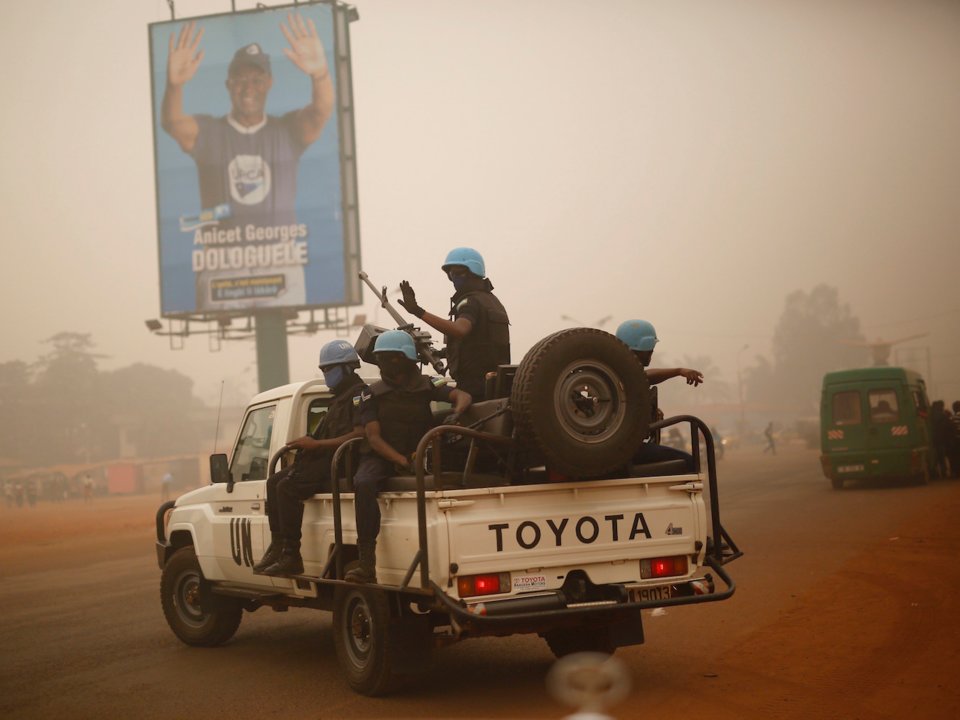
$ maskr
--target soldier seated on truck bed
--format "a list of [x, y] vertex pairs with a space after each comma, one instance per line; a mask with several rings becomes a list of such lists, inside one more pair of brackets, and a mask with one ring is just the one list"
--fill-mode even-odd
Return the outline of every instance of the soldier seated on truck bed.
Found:
[[[647, 321], [638, 319], [623, 322], [616, 331], [616, 336], [631, 349], [641, 362], [651, 385], [657, 384], [674, 377], [684, 377], [688, 385], [698, 386], [703, 381], [703, 375], [699, 371], [687, 368], [649, 368], [654, 348], [658, 341], [654, 326]], [[687, 472], [694, 472], [693, 458], [690, 454], [674, 448], [653, 443], [644, 443], [634, 457], [634, 464], [640, 464], [681, 459], [685, 464]]]
[[355, 371], [360, 368], [359, 356], [351, 344], [343, 339], [326, 343], [320, 351], [319, 364], [326, 385], [334, 393], [334, 398], [313, 434], [292, 440], [286, 448], [299, 450], [293, 464], [268, 478], [266, 507], [271, 534], [271, 542], [263, 558], [253, 568], [253, 572], [276, 576], [297, 575], [304, 571], [300, 550], [304, 501], [316, 493], [330, 491], [330, 472], [332, 455], [340, 445], [363, 434], [358, 418], [357, 405], [354, 401], [366, 387]]
[[420, 374], [417, 364], [417, 354], [413, 339], [405, 331], [391, 330], [378, 336], [373, 351], [380, 369], [381, 379], [362, 393], [360, 401], [360, 418], [367, 440], [361, 452], [361, 458], [354, 480], [357, 538], [359, 565], [346, 573], [345, 579], [352, 582], [376, 583], [375, 558], [376, 539], [380, 529], [380, 512], [376, 495], [384, 481], [394, 474], [412, 472], [412, 457], [421, 438], [434, 425], [430, 401], [451, 402], [454, 411], [444, 424], [452, 424], [471, 405], [471, 397], [467, 392], [447, 387], [444, 378], [430, 378]]

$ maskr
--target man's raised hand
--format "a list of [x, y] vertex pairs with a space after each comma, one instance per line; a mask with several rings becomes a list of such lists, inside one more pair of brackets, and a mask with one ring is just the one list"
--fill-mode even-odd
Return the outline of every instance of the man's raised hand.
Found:
[[280, 28], [290, 47], [283, 50], [286, 57], [303, 72], [315, 79], [323, 78], [328, 72], [327, 60], [324, 48], [319, 38], [313, 20], [308, 17], [305, 23], [302, 15], [290, 13], [287, 20], [289, 27], [281, 22]]
[[167, 68], [167, 81], [169, 85], [179, 87], [191, 80], [204, 56], [204, 50], [198, 50], [199, 43], [204, 33], [202, 26], [194, 35], [195, 23], [192, 21], [181, 27], [179, 35], [175, 42], [173, 33], [169, 39], [169, 50]]

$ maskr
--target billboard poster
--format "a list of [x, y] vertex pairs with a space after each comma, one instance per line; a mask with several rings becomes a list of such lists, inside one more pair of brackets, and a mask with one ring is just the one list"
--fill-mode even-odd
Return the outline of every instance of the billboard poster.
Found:
[[350, 75], [337, 72], [337, 7], [326, 2], [155, 23], [149, 26], [151, 60], [161, 298], [161, 314], [174, 317], [244, 313], [263, 308], [301, 308], [359, 303], [349, 277], [358, 267], [357, 237], [345, 237], [341, 157], [342, 113], [338, 111], [337, 83]]

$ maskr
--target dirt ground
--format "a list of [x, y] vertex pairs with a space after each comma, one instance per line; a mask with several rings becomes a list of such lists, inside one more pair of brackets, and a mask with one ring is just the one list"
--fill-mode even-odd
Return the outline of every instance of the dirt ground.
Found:
[[41, 502], [32, 507], [4, 507], [0, 515], [0, 578], [36, 570], [51, 570], [77, 566], [79, 557], [98, 561], [124, 558], [143, 550], [145, 537], [155, 537], [155, 514], [161, 503], [156, 496], [132, 495], [126, 496], [99, 497], [87, 502], [77, 499], [57, 503]]
[[[620, 718], [709, 715], [715, 718], [795, 718], [928, 719], [960, 717], [960, 625], [957, 599], [960, 577], [955, 555], [960, 542], [960, 482], [940, 481], [925, 487], [862, 486], [836, 493], [818, 473], [815, 452], [772, 457], [740, 455], [727, 459], [721, 472], [741, 481], [727, 486], [725, 523], [747, 554], [730, 568], [739, 586], [732, 600], [646, 619], [647, 644], [617, 651], [635, 676], [630, 698], [609, 712]], [[38, 613], [47, 595], [28, 592], [33, 583], [55, 582], [47, 576], [101, 583], [131, 567], [131, 601], [144, 604], [140, 616], [130, 612], [129, 639], [117, 638], [114, 652], [142, 654], [142, 717], [173, 717], [162, 704], [178, 701], [162, 693], [152, 698], [148, 679], [160, 669], [186, 683], [196, 672], [189, 664], [211, 656], [180, 646], [163, 625], [154, 599], [159, 572], [149, 557], [159, 497], [129, 496], [0, 509], [0, 573], [10, 594], [3, 615], [10, 618], [1, 676], [10, 682], [0, 706], [14, 717], [54, 717], [48, 711], [73, 707], [72, 717], [105, 717], [126, 707], [122, 694], [100, 701], [82, 696], [57, 700], [61, 684], [76, 681], [54, 677], [47, 669], [55, 651], [43, 649], [43, 621], [21, 639], [16, 637], [34, 611], [16, 608], [32, 597]], [[301, 642], [290, 619], [258, 613], [246, 622], [240, 636], [215, 656], [226, 672], [257, 667], [256, 655], [275, 653], [276, 681], [303, 688], [298, 671], [324, 678], [324, 710], [312, 699], [287, 693], [289, 705], [250, 712], [244, 682], [222, 677], [215, 693], [185, 691], [198, 708], [239, 717], [561, 717], [568, 711], [543, 696], [542, 679], [549, 657], [536, 637], [474, 641], [450, 650], [437, 672], [442, 684], [381, 700], [358, 697], [343, 689], [328, 649], [318, 654], [293, 644], [301, 660], [292, 660], [289, 644]], [[76, 639], [76, 656], [101, 656], [93, 635]], [[33, 690], [18, 681], [22, 672], [35, 673]], [[106, 675], [92, 682], [107, 688], [122, 682]], [[503, 699], [493, 706], [481, 703], [495, 689]], [[480, 672], [478, 683], [461, 679], [471, 671]], [[513, 657], [496, 659], [508, 642]]]
[[[893, 533], [860, 551], [840, 568], [779, 611], [776, 621], [754, 630], [741, 643], [721, 653], [715, 697], [724, 707], [715, 717], [756, 717], [758, 708], [769, 711], [769, 717], [804, 718], [960, 718], [960, 624], [957, 599], [960, 581], [955, 554], [960, 545], [960, 487], [954, 484], [936, 505], [906, 519]], [[723, 682], [724, 675], [738, 678], [736, 683]], [[812, 533], [831, 529], [811, 527]]]

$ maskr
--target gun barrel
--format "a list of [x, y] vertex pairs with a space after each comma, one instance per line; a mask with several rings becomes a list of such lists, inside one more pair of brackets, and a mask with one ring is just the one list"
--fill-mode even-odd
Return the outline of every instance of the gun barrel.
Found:
[[437, 373], [441, 375], [445, 374], [445, 365], [432, 347], [428, 336], [419, 338], [411, 322], [405, 319], [392, 305], [387, 298], [386, 289], [380, 290], [374, 285], [365, 272], [359, 270], [358, 277], [368, 285], [380, 302], [382, 307], [390, 313], [400, 329], [411, 335], [417, 347], [418, 353], [424, 360], [432, 365]]
[[365, 272], [361, 271], [358, 274], [359, 278], [368, 285], [380, 302], [382, 307], [386, 309], [401, 328], [410, 324], [392, 305], [387, 298], [386, 292], [378, 290]]

